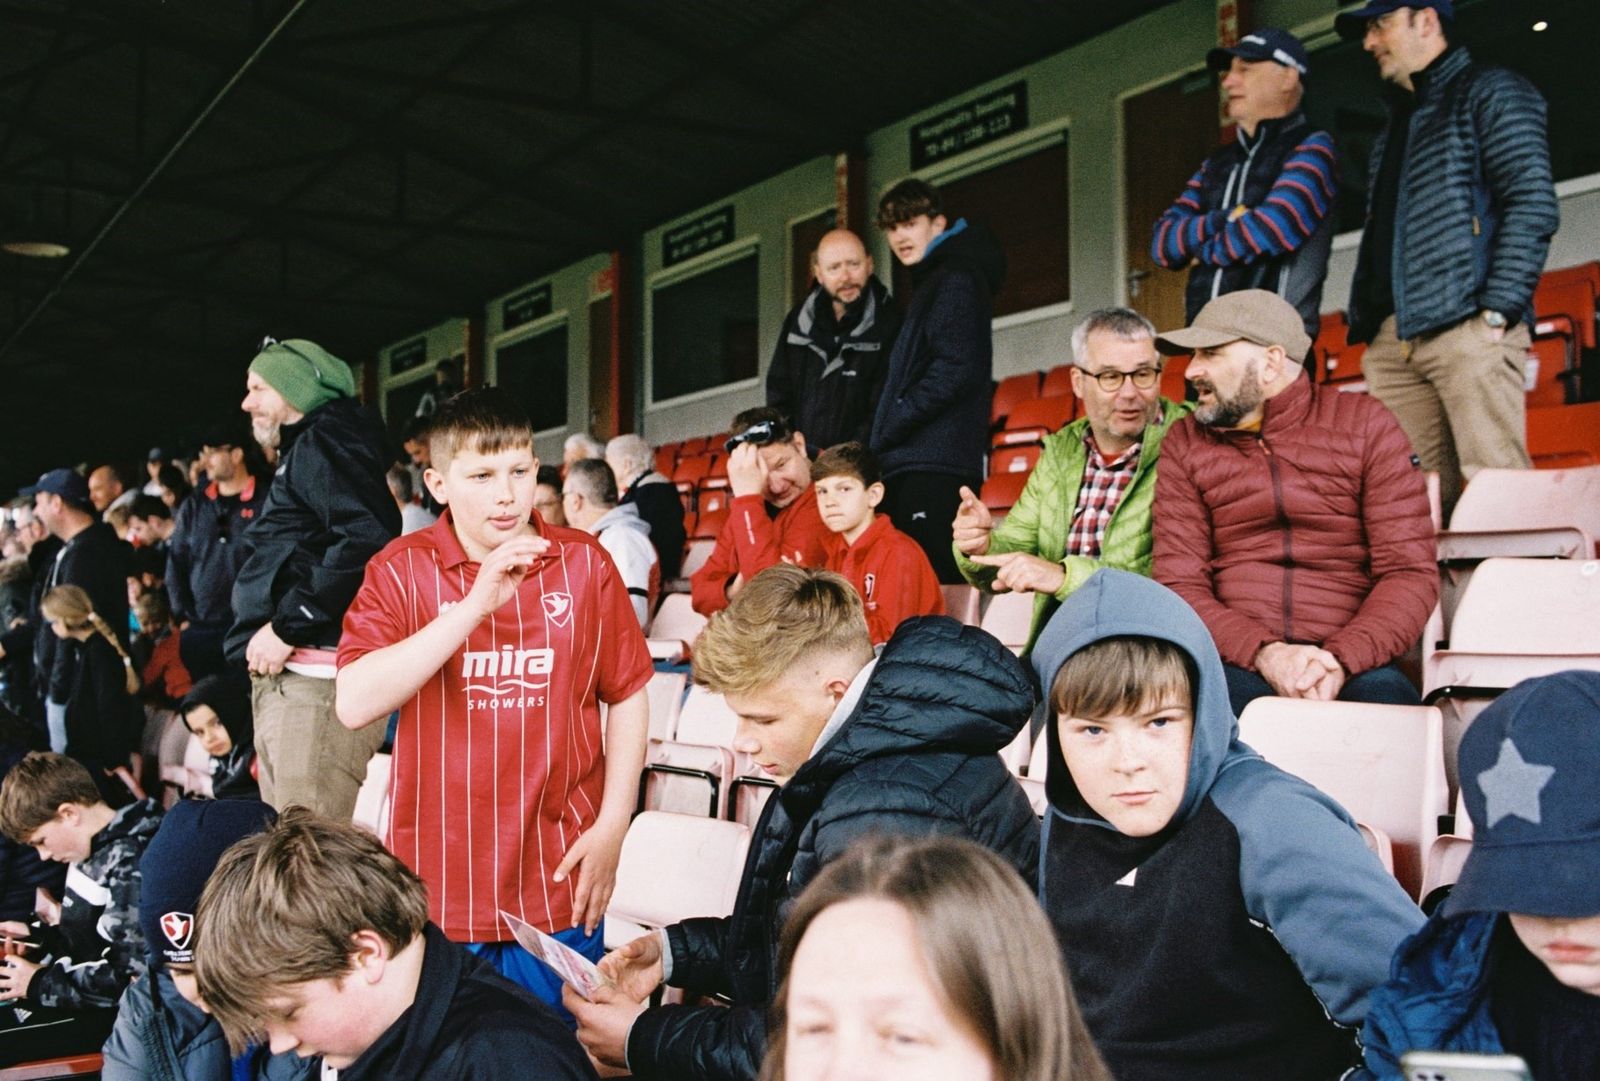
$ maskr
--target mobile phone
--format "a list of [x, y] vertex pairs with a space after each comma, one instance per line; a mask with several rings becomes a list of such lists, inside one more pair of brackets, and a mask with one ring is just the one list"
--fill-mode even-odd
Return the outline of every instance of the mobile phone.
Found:
[[1469, 1053], [1431, 1052], [1414, 1051], [1401, 1055], [1401, 1066], [1405, 1081], [1534, 1081], [1527, 1065], [1519, 1056], [1502, 1054], [1492, 1055]]

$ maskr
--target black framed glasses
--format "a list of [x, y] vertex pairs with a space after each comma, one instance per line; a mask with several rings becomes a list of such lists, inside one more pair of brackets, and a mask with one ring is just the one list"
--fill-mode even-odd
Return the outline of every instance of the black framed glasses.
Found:
[[1147, 390], [1156, 386], [1160, 379], [1162, 369], [1158, 367], [1141, 367], [1131, 372], [1125, 372], [1113, 369], [1094, 372], [1080, 366], [1079, 370], [1088, 377], [1094, 379], [1105, 393], [1115, 393], [1120, 390], [1125, 380], [1130, 380], [1136, 389]]

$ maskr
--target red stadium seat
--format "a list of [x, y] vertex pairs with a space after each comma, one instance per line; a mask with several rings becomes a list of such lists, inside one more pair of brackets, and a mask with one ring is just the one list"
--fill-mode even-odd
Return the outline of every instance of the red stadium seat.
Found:
[[1030, 473], [1036, 464], [1042, 452], [1042, 448], [1034, 443], [1026, 446], [1008, 447], [993, 451], [990, 456], [989, 469], [989, 476], [1010, 473]]
[[709, 489], [702, 483], [698, 500], [699, 513], [703, 517], [709, 514], [717, 514], [725, 516], [731, 500], [731, 494], [725, 486]]
[[1530, 408], [1527, 412], [1527, 436], [1529, 453], [1536, 468], [1565, 468], [1575, 466], [1600, 464], [1600, 402], [1542, 408]]
[[679, 451], [679, 457], [680, 461], [685, 458], [702, 455], [706, 453], [709, 449], [707, 436], [697, 436], [684, 441]]
[[[727, 455], [719, 451], [708, 453], [711, 462], [706, 475], [700, 482], [699, 487], [702, 493], [712, 490], [720, 490], [728, 488], [727, 465]], [[703, 495], [700, 507], [704, 509]]]
[[1535, 334], [1564, 334], [1574, 339], [1581, 348], [1592, 349], [1597, 345], [1596, 327], [1597, 297], [1600, 293], [1600, 263], [1592, 262], [1548, 272], [1541, 277], [1534, 294]]
[[1036, 397], [1039, 393], [1040, 372], [1027, 372], [1002, 379], [994, 391], [991, 413], [991, 423], [997, 425], [1007, 417], [1016, 406], [1029, 399]]
[[1189, 354], [1166, 356], [1162, 372], [1160, 394], [1173, 402], [1183, 402], [1186, 396], [1186, 387], [1184, 376], [1189, 360]]
[[655, 470], [665, 476], [670, 478], [674, 470], [681, 444], [674, 442], [659, 446], [655, 453]]
[[1072, 364], [1063, 364], [1050, 369], [1045, 375], [1040, 391], [1040, 396], [1047, 397], [1074, 394], [1071, 378]]
[[701, 481], [708, 474], [713, 460], [710, 455], [701, 454], [682, 458], [678, 462], [672, 475], [672, 479], [681, 493], [693, 493]]
[[1016, 473], [1005, 473], [992, 476], [984, 482], [979, 497], [991, 511], [1004, 512], [1014, 506], [1027, 482], [1028, 474]]
[[1313, 378], [1320, 383], [1329, 381], [1334, 368], [1330, 366], [1330, 361], [1335, 362], [1347, 345], [1347, 326], [1343, 312], [1323, 313], [1317, 336], [1313, 343], [1313, 356], [1315, 360]]
[[710, 539], [715, 540], [720, 534], [728, 515], [726, 504], [714, 510], [702, 509], [696, 517], [694, 528], [687, 535], [689, 539]]
[[1576, 353], [1571, 347], [1571, 340], [1563, 336], [1548, 335], [1533, 338], [1529, 352], [1526, 403], [1527, 407], [1551, 407], [1565, 405], [1569, 399], [1569, 384], [1577, 376]]
[[998, 447], [1035, 443], [1059, 429], [1071, 420], [1076, 402], [1071, 396], [1055, 396], [1047, 398], [1035, 398], [1018, 404], [1007, 418], [1004, 428], [994, 435], [992, 445]]

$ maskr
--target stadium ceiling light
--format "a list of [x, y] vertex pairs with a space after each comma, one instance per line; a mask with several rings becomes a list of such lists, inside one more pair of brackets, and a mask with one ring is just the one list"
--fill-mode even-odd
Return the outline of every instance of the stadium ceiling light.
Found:
[[1548, 29], [1549, 25], [1548, 21], [1540, 20], [1531, 25], [1534, 32], [1542, 32]]
[[62, 258], [70, 254], [70, 248], [63, 244], [47, 241], [27, 241], [19, 240], [0, 243], [0, 249], [15, 255], [26, 257], [51, 259]]

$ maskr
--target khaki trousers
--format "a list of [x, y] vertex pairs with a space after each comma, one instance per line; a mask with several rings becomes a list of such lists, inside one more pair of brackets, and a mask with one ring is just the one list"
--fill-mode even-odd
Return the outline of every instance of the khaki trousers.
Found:
[[1439, 472], [1446, 520], [1466, 481], [1482, 468], [1531, 468], [1525, 433], [1525, 369], [1530, 336], [1525, 323], [1508, 330], [1498, 342], [1490, 339], [1488, 327], [1477, 317], [1408, 341], [1397, 340], [1393, 315], [1384, 322], [1363, 356], [1362, 369], [1370, 391], [1392, 411], [1412, 444], [1424, 470]]
[[347, 730], [338, 720], [334, 711], [335, 682], [285, 671], [276, 675], [252, 677], [252, 702], [261, 799], [280, 811], [295, 803], [344, 822], [352, 817], [359, 788], [365, 779], [367, 762], [382, 744], [387, 726], [377, 722], [357, 731]]

